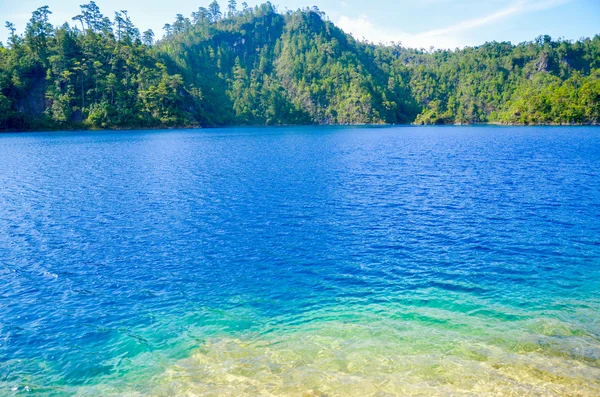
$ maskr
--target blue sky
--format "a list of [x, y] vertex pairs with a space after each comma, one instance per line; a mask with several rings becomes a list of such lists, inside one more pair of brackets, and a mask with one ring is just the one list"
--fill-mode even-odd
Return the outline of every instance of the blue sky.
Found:
[[[402, 42], [405, 46], [423, 48], [452, 48], [481, 44], [487, 41], [510, 41], [516, 43], [532, 39], [543, 34], [572, 39], [600, 34], [600, 0], [376, 0], [274, 0], [280, 11], [316, 5], [336, 24], [359, 39], [364, 38], [374, 42]], [[179, 0], [175, 2], [160, 0], [96, 0], [102, 12], [112, 18], [115, 10], [128, 10], [133, 21], [141, 30], [152, 29], [160, 37], [164, 23], [172, 21], [178, 12], [188, 16], [200, 6], [205, 6], [212, 0]], [[55, 24], [71, 21], [71, 17], [78, 14], [80, 5], [88, 0], [0, 0], [0, 19], [2, 23], [0, 41], [6, 42], [8, 32], [3, 27], [6, 20], [16, 23], [18, 31], [22, 32], [33, 10], [44, 5], [49, 5], [53, 13], [51, 21]], [[262, 1], [247, 0], [248, 4], [254, 5]], [[225, 8], [227, 0], [220, 0], [221, 6]]]

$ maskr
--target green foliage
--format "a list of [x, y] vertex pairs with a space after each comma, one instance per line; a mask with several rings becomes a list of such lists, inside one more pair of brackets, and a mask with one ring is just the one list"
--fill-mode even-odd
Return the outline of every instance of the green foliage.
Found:
[[408, 50], [402, 57], [412, 70], [411, 85], [416, 100], [425, 106], [415, 123], [429, 124], [495, 122], [522, 124], [600, 123], [597, 110], [600, 94], [598, 87], [598, 69], [600, 65], [600, 36], [573, 42], [562, 40], [554, 41], [548, 36], [542, 36], [531, 42], [524, 43], [514, 46], [509, 43], [488, 43], [483, 46], [454, 51], [438, 51], [430, 53]]
[[74, 25], [52, 26], [47, 19], [51, 13], [47, 5], [34, 11], [23, 35], [18, 35], [12, 22], [5, 23], [10, 35], [7, 47], [0, 46], [0, 130], [71, 128], [131, 128], [177, 126], [311, 124], [408, 123], [432, 124], [494, 122], [526, 124], [539, 123], [600, 123], [600, 36], [573, 42], [542, 36], [534, 41], [520, 44], [494, 43], [453, 51], [430, 51], [409, 49], [396, 45], [376, 45], [355, 40], [328, 21], [316, 7], [281, 14], [268, 2], [254, 8], [229, 0], [224, 12], [216, 0], [188, 17], [178, 14], [173, 22], [165, 25], [165, 37], [157, 42], [151, 29], [141, 34], [125, 11], [117, 12], [112, 20], [104, 16], [94, 2], [81, 6], [81, 13], [73, 18]]
[[559, 78], [554, 76], [538, 76], [532, 80], [524, 83], [514, 93], [506, 109], [499, 114], [499, 120], [509, 123], [526, 124], [578, 124], [592, 122], [598, 122], [600, 118], [600, 70], [594, 70], [588, 77], [578, 73], [573, 73], [571, 77], [563, 81]]

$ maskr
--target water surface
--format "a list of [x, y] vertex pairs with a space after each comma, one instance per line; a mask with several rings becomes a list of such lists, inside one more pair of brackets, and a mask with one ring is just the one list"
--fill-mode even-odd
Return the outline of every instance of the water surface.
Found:
[[0, 135], [0, 395], [176, 395], [253, 396], [520, 395], [600, 396], [600, 129], [588, 127], [478, 127], [318, 128], [248, 128], [184, 131], [74, 132]]

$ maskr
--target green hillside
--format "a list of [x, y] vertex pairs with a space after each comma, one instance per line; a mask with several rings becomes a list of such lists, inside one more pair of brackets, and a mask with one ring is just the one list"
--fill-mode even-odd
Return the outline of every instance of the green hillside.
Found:
[[48, 22], [49, 8], [44, 6], [35, 11], [23, 34], [18, 35], [10, 21], [6, 25], [11, 33], [10, 39], [0, 49], [0, 130], [68, 129], [73, 128], [141, 128], [181, 126], [396, 123], [474, 123], [493, 122], [527, 124], [587, 124], [600, 122], [600, 35], [574, 42], [541, 37], [527, 44], [487, 43], [482, 46], [453, 51], [408, 49], [397, 45], [377, 45], [356, 40], [335, 26], [316, 8], [280, 13], [268, 2], [254, 8], [240, 7], [232, 0], [225, 11], [215, 2], [187, 17], [178, 14], [175, 21], [165, 25], [165, 37], [156, 43], [152, 31], [140, 32], [132, 23], [126, 12], [116, 13], [112, 19], [105, 17], [94, 2], [84, 5], [71, 24], [55, 27]]

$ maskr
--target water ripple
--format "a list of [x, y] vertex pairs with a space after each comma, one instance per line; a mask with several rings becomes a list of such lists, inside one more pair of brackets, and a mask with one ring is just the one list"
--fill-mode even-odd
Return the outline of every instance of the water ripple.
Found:
[[0, 395], [232, 395], [376, 396], [393, 395], [567, 395], [600, 396], [600, 187], [600, 131], [596, 128], [498, 128], [494, 127], [420, 128], [299, 128], [227, 129], [206, 131], [104, 132], [0, 135], [0, 340]]

